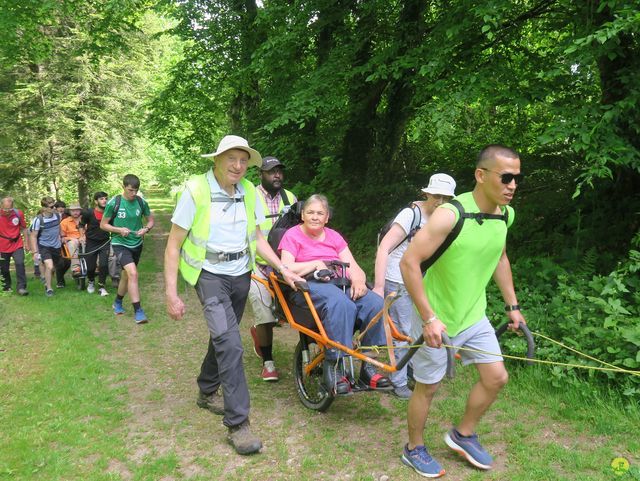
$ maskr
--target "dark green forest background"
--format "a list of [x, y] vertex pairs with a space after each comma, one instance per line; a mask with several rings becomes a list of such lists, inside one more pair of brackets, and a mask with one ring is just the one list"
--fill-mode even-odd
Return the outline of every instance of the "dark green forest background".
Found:
[[[475, 153], [486, 143], [503, 143], [520, 151], [526, 180], [518, 189], [514, 205], [518, 216], [508, 242], [521, 303], [533, 328], [624, 368], [640, 368], [640, 253], [640, 16], [637, 1], [509, 0], [368, 0], [162, 1], [140, 0], [0, 0], [0, 191], [14, 196], [19, 206], [33, 213], [42, 194], [86, 205], [92, 192], [100, 188], [114, 194], [124, 173], [138, 173], [145, 186], [171, 190], [192, 173], [204, 171], [209, 165], [199, 154], [212, 151], [226, 132], [244, 136], [264, 155], [275, 155], [287, 164], [287, 184], [302, 198], [314, 192], [326, 193], [336, 208], [332, 224], [345, 234], [365, 268], [372, 266], [377, 229], [403, 204], [414, 198], [433, 172], [446, 172], [458, 179], [458, 193], [472, 188]], [[586, 376], [628, 399], [640, 399], [640, 378], [627, 375], [587, 374], [556, 368], [550, 377], [553, 383], [583, 383]], [[541, 346], [540, 357], [571, 362], [573, 354]], [[500, 319], [501, 300], [494, 294], [490, 310]]]

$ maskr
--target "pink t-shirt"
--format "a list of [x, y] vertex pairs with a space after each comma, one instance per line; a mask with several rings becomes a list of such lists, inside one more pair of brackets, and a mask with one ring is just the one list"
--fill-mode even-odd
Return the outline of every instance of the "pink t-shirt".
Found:
[[320, 241], [312, 239], [302, 231], [301, 224], [286, 231], [280, 242], [278, 249], [280, 251], [285, 250], [289, 252], [293, 255], [296, 262], [303, 262], [317, 260], [335, 260], [339, 259], [339, 255], [348, 245], [342, 236], [335, 230], [324, 227], [325, 236], [324, 240]]

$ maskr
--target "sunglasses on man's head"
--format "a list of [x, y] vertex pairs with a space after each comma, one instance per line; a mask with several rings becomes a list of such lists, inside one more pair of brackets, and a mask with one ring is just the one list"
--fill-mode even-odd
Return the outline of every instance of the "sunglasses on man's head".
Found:
[[498, 172], [485, 168], [480, 169], [497, 174], [501, 177], [501, 182], [506, 185], [511, 183], [514, 179], [516, 184], [520, 184], [524, 178], [524, 174], [522, 173], [515, 174], [511, 173], [502, 173]]

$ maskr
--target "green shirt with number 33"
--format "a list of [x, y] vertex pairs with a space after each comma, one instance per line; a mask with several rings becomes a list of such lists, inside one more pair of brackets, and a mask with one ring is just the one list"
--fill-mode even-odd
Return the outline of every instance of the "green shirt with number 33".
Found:
[[[123, 227], [127, 228], [131, 231], [127, 237], [114, 233], [111, 234], [111, 241], [112, 245], [121, 245], [130, 248], [134, 248], [142, 244], [143, 238], [134, 234], [143, 227], [143, 216], [148, 217], [151, 213], [148, 203], [142, 198], [142, 209], [137, 199], [127, 200], [122, 196], [120, 205], [112, 223], [114, 227]], [[104, 212], [104, 216], [108, 218], [112, 217], [116, 202], [116, 197], [114, 197], [106, 204]]]

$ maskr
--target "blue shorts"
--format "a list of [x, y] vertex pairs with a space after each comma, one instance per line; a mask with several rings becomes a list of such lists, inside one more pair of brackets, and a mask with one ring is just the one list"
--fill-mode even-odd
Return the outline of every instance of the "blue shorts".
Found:
[[[486, 352], [478, 352], [463, 350], [459, 351], [463, 365], [502, 362], [501, 351], [494, 329], [486, 316], [451, 339], [451, 345], [481, 350]], [[440, 382], [446, 373], [447, 357], [445, 347], [437, 349], [423, 345], [412, 358], [413, 374], [416, 381], [425, 384], [434, 384]], [[412, 323], [412, 338], [417, 338], [422, 332], [422, 321], [414, 308]]]

